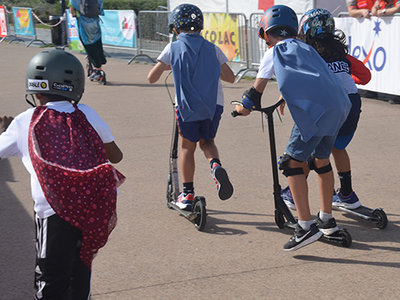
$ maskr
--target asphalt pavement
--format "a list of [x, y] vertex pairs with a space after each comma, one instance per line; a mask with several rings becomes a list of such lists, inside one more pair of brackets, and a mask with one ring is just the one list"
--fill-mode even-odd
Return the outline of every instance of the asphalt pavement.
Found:
[[[227, 170], [235, 189], [233, 197], [226, 201], [219, 200], [209, 167], [200, 150], [196, 152], [195, 192], [206, 197], [208, 215], [204, 231], [200, 232], [187, 220], [166, 206], [165, 195], [167, 185], [168, 159], [174, 116], [165, 83], [166, 73], [157, 84], [149, 85], [145, 77], [153, 65], [141, 63], [127, 64], [127, 60], [110, 57], [104, 68], [107, 75], [108, 84], [104, 86], [87, 81], [82, 102], [92, 106], [109, 125], [125, 157], [116, 167], [128, 178], [121, 187], [118, 200], [118, 223], [106, 246], [100, 250], [93, 263], [92, 300], [113, 299], [123, 300], [138, 299], [398, 299], [400, 294], [399, 278], [400, 260], [400, 203], [397, 189], [400, 167], [398, 156], [400, 143], [400, 106], [373, 99], [363, 98], [362, 113], [357, 133], [348, 149], [352, 164], [353, 186], [363, 204], [372, 208], [383, 207], [389, 220], [387, 227], [381, 231], [372, 223], [335, 210], [334, 215], [340, 227], [348, 229], [353, 239], [352, 246], [347, 248], [318, 241], [295, 252], [284, 252], [281, 247], [291, 236], [291, 230], [278, 228], [275, 224], [271, 169], [267, 127], [263, 128], [260, 114], [255, 112], [248, 117], [231, 118], [229, 101], [239, 99], [245, 89], [251, 87], [252, 81], [244, 80], [236, 84], [224, 83], [225, 109], [216, 140], [223, 165]], [[34, 244], [33, 207], [31, 198], [29, 177], [18, 157], [0, 160], [0, 299], [32, 300], [33, 290]], [[0, 115], [14, 116], [28, 108], [24, 100], [26, 67], [30, 59], [42, 49], [36, 46], [26, 47], [26, 43], [13, 43], [1, 42], [0, 47]], [[278, 154], [282, 153], [287, 142], [293, 123], [287, 111], [282, 121], [275, 117], [275, 128]], [[309, 181], [310, 204], [313, 213], [318, 213], [319, 199], [316, 174], [310, 173]], [[263, 97], [263, 105], [273, 104], [278, 98], [278, 90], [275, 82], [269, 82]], [[167, 87], [173, 92], [172, 77], [167, 80]], [[279, 174], [281, 185], [286, 186], [286, 178]], [[83, 64], [85, 55], [74, 52]]]

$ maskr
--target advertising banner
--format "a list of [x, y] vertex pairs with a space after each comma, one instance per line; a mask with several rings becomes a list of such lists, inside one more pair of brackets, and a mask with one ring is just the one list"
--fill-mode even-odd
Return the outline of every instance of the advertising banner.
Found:
[[238, 16], [222, 13], [204, 13], [204, 28], [201, 33], [204, 38], [218, 46], [220, 48], [230, 61], [241, 61], [241, 57], [239, 41]]
[[73, 17], [69, 10], [66, 10], [67, 14], [67, 20], [68, 40], [68, 45], [69, 49], [73, 50], [80, 51], [84, 50], [83, 46], [80, 41], [79, 36], [79, 34], [77, 20], [75, 17]]
[[27, 8], [13, 7], [12, 10], [13, 10], [13, 14], [15, 33], [17, 35], [31, 36], [35, 37], [35, 31], [32, 13], [32, 9], [31, 8]]
[[383, 18], [373, 17], [369, 19], [359, 19], [349, 17], [345, 18], [335, 18], [336, 27], [342, 30], [346, 34], [349, 48], [349, 54], [362, 61], [370, 70], [372, 74], [372, 79], [367, 85], [358, 87], [363, 89], [396, 95], [400, 95], [400, 87], [398, 80], [400, 73], [400, 59], [398, 54], [400, 47], [400, 39], [395, 37], [396, 28], [400, 28], [400, 17], [385, 17]]
[[118, 46], [131, 47], [136, 47], [137, 32], [136, 29], [136, 16], [134, 10], [104, 10], [105, 15], [101, 17], [102, 42], [105, 44]]
[[6, 11], [4, 6], [0, 6], [0, 37], [7, 37], [8, 35], [7, 21], [6, 16]]
[[[169, 11], [171, 11], [177, 6], [183, 3], [189, 3], [198, 6], [203, 12], [225, 12], [229, 11], [227, 6], [229, 1], [225, 0], [193, 0], [184, 2], [181, 0], [168, 0], [168, 5]], [[253, 0], [256, 1], [258, 0]]]

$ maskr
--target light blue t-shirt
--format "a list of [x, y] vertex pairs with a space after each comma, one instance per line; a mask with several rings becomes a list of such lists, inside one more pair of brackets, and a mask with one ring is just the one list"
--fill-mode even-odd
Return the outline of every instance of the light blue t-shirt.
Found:
[[[87, 17], [79, 14], [78, 19], [78, 25], [79, 35], [84, 45], [89, 45], [93, 44], [101, 39], [101, 33], [100, 20], [99, 16], [95, 17]], [[71, 5], [75, 10], [79, 12], [80, 6], [80, 0], [71, 0]], [[103, 0], [98, 0], [100, 7], [100, 15], [104, 15], [103, 4]]]
[[302, 139], [305, 143], [313, 136], [335, 136], [346, 119], [351, 107], [351, 103], [346, 92], [335, 75], [328, 67], [326, 63], [312, 46], [295, 39], [286, 39], [267, 51], [262, 61], [257, 78], [271, 78], [272, 74], [275, 73], [280, 92], [286, 101], [293, 119], [300, 131]]

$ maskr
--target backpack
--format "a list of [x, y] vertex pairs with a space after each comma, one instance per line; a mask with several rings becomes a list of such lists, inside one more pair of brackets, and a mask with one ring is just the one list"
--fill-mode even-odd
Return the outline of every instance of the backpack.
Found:
[[80, 10], [79, 10], [82, 15], [88, 17], [97, 17], [100, 13], [100, 5], [98, 0], [80, 0]]
[[114, 168], [108, 161], [103, 142], [97, 132], [89, 122], [83, 112], [75, 104], [75, 111], [71, 113], [58, 112], [45, 106], [37, 106], [33, 113], [29, 131], [29, 152], [34, 170], [47, 201], [58, 216], [75, 227], [81, 230], [83, 239], [80, 252], [80, 257], [83, 263], [90, 269], [94, 257], [98, 250], [105, 245], [111, 232], [115, 227], [117, 219], [116, 209], [117, 193], [117, 187], [123, 182], [125, 177]]

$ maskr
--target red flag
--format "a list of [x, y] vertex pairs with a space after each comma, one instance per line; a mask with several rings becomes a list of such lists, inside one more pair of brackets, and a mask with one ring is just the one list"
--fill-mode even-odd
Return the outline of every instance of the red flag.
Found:
[[261, 10], [265, 11], [270, 7], [274, 5], [274, 0], [259, 0], [258, 9], [263, 9]]

